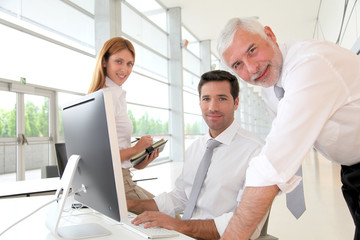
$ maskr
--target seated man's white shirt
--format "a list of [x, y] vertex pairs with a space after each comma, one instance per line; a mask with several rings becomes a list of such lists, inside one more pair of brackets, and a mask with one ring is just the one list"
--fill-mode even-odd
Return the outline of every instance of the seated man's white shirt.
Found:
[[[228, 224], [241, 199], [244, 188], [246, 169], [251, 158], [258, 155], [263, 145], [263, 140], [251, 133], [243, 129], [234, 121], [227, 129], [214, 139], [222, 143], [220, 146], [214, 149], [212, 159], [191, 219], [214, 219], [219, 234], [222, 235]], [[185, 207], [190, 195], [197, 170], [206, 149], [207, 142], [211, 137], [207, 134], [198, 139], [187, 149], [182, 173], [176, 181], [174, 190], [169, 193], [164, 193], [154, 198], [160, 211], [171, 216], [182, 213]], [[259, 228], [261, 232], [262, 224]]]

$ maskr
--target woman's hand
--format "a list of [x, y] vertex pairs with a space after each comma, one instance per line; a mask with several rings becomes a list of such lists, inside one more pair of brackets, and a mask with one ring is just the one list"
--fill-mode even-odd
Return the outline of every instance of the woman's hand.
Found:
[[145, 150], [147, 148], [153, 144], [153, 140], [151, 136], [149, 135], [144, 135], [146, 136], [142, 136], [139, 140], [134, 147], [138, 150], [138, 152]]
[[155, 150], [150, 154], [148, 154], [142, 162], [134, 166], [134, 168], [138, 169], [139, 170], [143, 169], [147, 166], [155, 159], [159, 156], [160, 151], [161, 150], [157, 149]]

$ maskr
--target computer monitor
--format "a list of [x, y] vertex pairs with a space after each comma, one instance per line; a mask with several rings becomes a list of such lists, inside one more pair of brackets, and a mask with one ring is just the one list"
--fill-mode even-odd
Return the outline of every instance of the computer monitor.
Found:
[[[110, 234], [107, 230], [98, 228], [100, 226], [89, 225], [60, 227], [61, 216], [66, 200], [69, 195], [68, 191], [76, 192], [80, 189], [83, 189], [74, 196], [75, 200], [117, 221], [121, 221], [127, 218], [127, 208], [121, 166], [120, 155], [118, 147], [113, 104], [110, 91], [105, 89], [93, 93], [82, 97], [62, 107], [62, 115], [66, 148], [68, 159], [61, 183], [55, 196], [61, 198], [49, 213], [47, 221], [47, 225], [52, 232], [58, 237], [63, 238], [82, 238], [87, 235], [98, 236]], [[98, 229], [102, 233], [97, 233]]]
[[66, 149], [65, 143], [55, 143], [55, 150], [57, 163], [59, 175], [60, 177], [61, 178], [65, 169], [67, 162], [68, 159]]

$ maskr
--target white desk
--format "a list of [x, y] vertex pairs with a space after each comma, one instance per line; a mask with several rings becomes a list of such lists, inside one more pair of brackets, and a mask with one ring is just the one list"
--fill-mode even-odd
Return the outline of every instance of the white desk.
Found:
[[[55, 198], [50, 194], [49, 196], [38, 196], [22, 198], [14, 198], [0, 199], [0, 232], [1, 232], [13, 223], [17, 221], [39, 207]], [[2, 236], [0, 236], [0, 240], [35, 239], [40, 240], [44, 239], [49, 240], [53, 240], [57, 239], [46, 227], [45, 222], [50, 204], [36, 213], [12, 228]], [[108, 240], [112, 239], [120, 240], [118, 239], [127, 240], [143, 240], [146, 239], [126, 229], [118, 223], [98, 213], [95, 213], [90, 210], [74, 210], [71, 216], [67, 216], [63, 217], [63, 225], [90, 222], [96, 222], [112, 232], [111, 235], [95, 239]], [[193, 238], [180, 234], [180, 236], [172, 238], [165, 238], [168, 240], [188, 240]]]
[[10, 182], [0, 183], [0, 198], [17, 197], [25, 197], [41, 195], [47, 195], [54, 194], [61, 180], [57, 177], [58, 178], [50, 178], [34, 180], [18, 181], [14, 182]]

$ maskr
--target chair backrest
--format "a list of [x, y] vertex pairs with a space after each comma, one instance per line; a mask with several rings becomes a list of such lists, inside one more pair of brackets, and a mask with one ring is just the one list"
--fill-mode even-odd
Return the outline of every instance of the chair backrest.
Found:
[[259, 240], [278, 240], [278, 238], [268, 234], [267, 232], [268, 228], [268, 224], [270, 215], [270, 212], [271, 208], [270, 208], [268, 213], [267, 218], [264, 224], [260, 234], [259, 238], [256, 239]]
[[260, 236], [266, 236], [267, 235], [268, 223], [270, 214], [268, 214], [268, 216], [261, 231]]
[[48, 178], [59, 177], [59, 173], [57, 165], [46, 165], [41, 168], [41, 178]]

